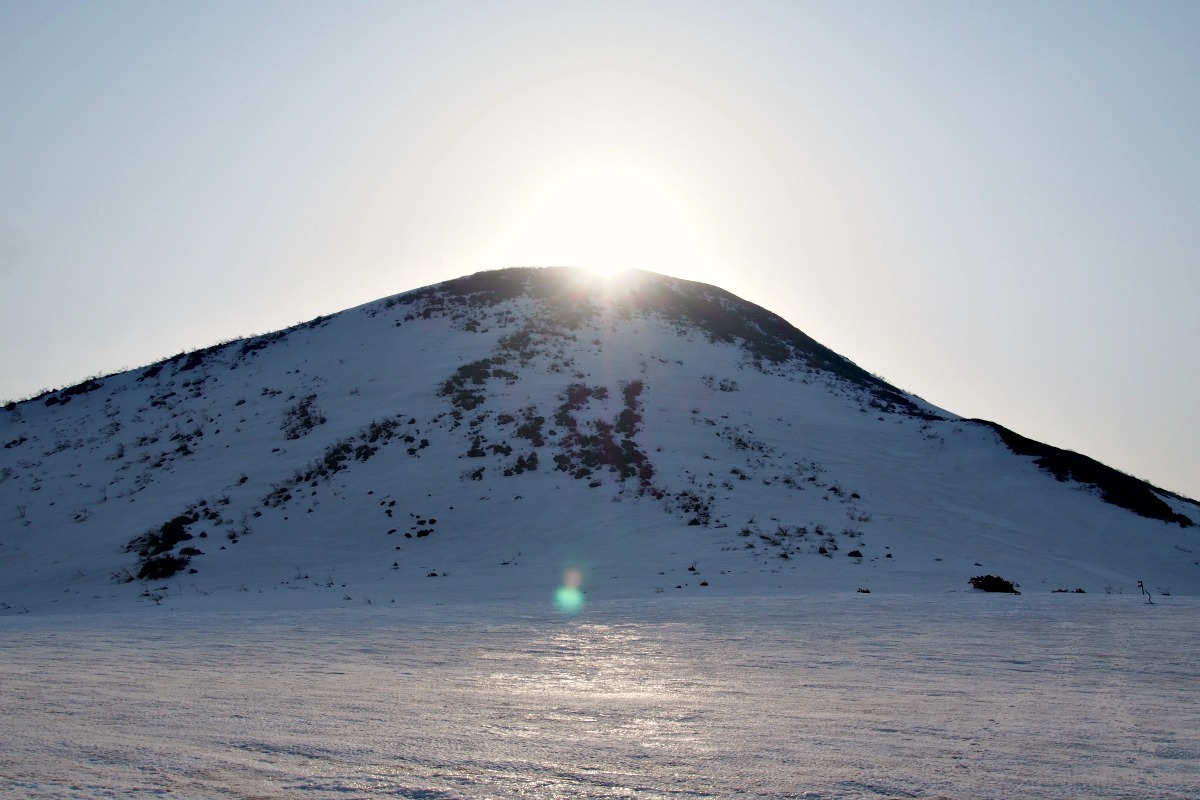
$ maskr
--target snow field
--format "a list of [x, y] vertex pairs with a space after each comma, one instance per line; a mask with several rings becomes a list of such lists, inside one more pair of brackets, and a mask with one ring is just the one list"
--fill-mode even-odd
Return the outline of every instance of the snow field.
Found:
[[592, 602], [576, 617], [557, 615], [546, 602], [419, 604], [317, 611], [35, 615], [0, 619], [0, 796], [16, 798], [172, 797], [341, 798], [676, 798], [680, 797], [941, 798], [956, 800], [1079, 798], [1194, 798], [1200, 795], [1199, 606], [1194, 598], [1160, 598], [1151, 606], [1135, 596], [892, 596], [845, 594], [794, 598], [669, 596], [642, 601]]

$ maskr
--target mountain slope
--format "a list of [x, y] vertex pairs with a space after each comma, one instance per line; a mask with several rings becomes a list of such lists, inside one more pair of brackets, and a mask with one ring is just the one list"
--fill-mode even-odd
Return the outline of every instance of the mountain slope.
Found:
[[1025, 439], [993, 423], [955, 418], [871, 375], [768, 312], [716, 288], [641, 272], [610, 285], [570, 269], [514, 269], [479, 274], [402, 294], [271, 334], [217, 346], [10, 405], [0, 416], [0, 612], [121, 608], [134, 602], [203, 607], [433, 602], [468, 596], [548, 598], [573, 568], [589, 596], [640, 596], [661, 592], [960, 591], [974, 575], [994, 572], [1029, 590], [1136, 591], [1136, 581], [1173, 593], [1200, 594], [1200, 552], [1191, 523], [1196, 506], [1085, 458]]

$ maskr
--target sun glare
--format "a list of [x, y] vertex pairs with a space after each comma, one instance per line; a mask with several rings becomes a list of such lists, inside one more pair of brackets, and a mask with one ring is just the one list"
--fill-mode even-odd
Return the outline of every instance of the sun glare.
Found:
[[687, 200], [647, 172], [624, 165], [603, 162], [563, 172], [541, 184], [517, 202], [502, 256], [511, 264], [578, 266], [606, 279], [617, 280], [622, 273], [634, 268], [680, 273], [698, 258], [702, 240]]
[[613, 283], [620, 282], [622, 276], [630, 271], [630, 267], [622, 266], [615, 264], [590, 264], [586, 263], [581, 266], [585, 272], [593, 278], [606, 283]]

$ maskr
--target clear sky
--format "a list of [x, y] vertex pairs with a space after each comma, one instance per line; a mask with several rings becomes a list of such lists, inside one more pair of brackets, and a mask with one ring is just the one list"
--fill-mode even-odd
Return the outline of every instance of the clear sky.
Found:
[[1177, 492], [1200, 495], [1200, 2], [887, 2], [302, 2], [69, 2], [0, 0], [0, 399], [17, 399], [234, 337], [265, 332], [395, 293], [483, 269], [520, 265], [634, 266], [718, 285], [774, 311], [858, 364], [952, 412], [993, 419], [1028, 436], [1082, 452]]

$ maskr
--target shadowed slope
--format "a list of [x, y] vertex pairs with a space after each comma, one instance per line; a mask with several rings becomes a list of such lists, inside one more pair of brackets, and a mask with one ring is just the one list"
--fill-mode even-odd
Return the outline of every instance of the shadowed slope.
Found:
[[1161, 497], [1158, 490], [1150, 484], [1107, 466], [1089, 457], [1070, 451], [1060, 449], [1022, 436], [996, 423], [985, 420], [972, 419], [968, 421], [986, 426], [996, 431], [1002, 441], [1016, 454], [1034, 457], [1037, 465], [1060, 481], [1073, 481], [1095, 487], [1105, 502], [1130, 510], [1143, 517], [1176, 523], [1187, 528], [1193, 524], [1190, 518], [1173, 510]]

